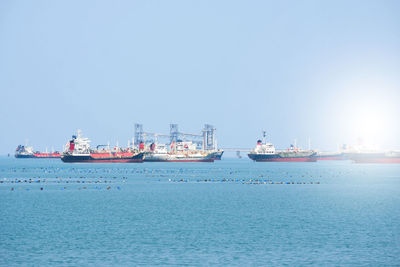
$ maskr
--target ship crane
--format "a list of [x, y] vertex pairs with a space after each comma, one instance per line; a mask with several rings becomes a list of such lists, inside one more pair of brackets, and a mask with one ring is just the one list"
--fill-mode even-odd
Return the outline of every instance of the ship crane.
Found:
[[179, 135], [189, 136], [196, 137], [203, 137], [203, 135], [201, 134], [196, 134], [188, 133], [178, 132]]
[[186, 136], [188, 137], [192, 137], [191, 141], [194, 143], [201, 144], [202, 144], [202, 141], [193, 140], [193, 138], [201, 138], [204, 136], [200, 134], [185, 133], [179, 132], [178, 133], [179, 136], [183, 136], [184, 141]]
[[143, 138], [143, 142], [146, 143], [146, 137], [149, 136], [153, 136], [154, 138], [153, 142], [154, 141], [156, 144], [158, 141], [158, 137], [168, 137], [169, 139], [170, 135], [158, 133], [144, 132], [142, 132]]
[[[186, 136], [187, 137], [191, 138], [192, 142], [202, 146], [202, 150], [215, 150], [216, 148], [215, 128], [212, 125], [206, 124], [200, 134], [179, 132], [177, 124], [170, 124], [170, 139], [171, 143], [177, 141], [182, 136], [184, 140]], [[203, 140], [195, 140], [193, 139], [198, 139], [196, 138], [200, 138]]]

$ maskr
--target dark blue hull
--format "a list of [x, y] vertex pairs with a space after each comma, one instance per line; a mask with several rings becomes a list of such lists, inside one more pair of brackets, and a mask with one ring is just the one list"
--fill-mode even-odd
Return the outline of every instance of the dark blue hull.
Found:
[[225, 151], [220, 151], [216, 152], [214, 159], [215, 160], [221, 160], [222, 156], [224, 152]]
[[34, 158], [34, 157], [33, 153], [32, 155], [19, 154], [15, 154], [15, 158]]
[[296, 155], [288, 156], [284, 157], [278, 154], [253, 154], [251, 153], [247, 156], [251, 159], [257, 162], [314, 162], [318, 161], [314, 154], [306, 156], [302, 155]]

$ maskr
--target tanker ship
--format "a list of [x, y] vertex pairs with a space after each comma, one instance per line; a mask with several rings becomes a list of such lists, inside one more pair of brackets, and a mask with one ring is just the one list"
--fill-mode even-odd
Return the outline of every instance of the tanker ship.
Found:
[[262, 140], [258, 140], [257, 143], [256, 148], [248, 154], [249, 158], [257, 162], [313, 162], [317, 161], [316, 152], [311, 150], [300, 150], [296, 147], [292, 145], [288, 150], [277, 151], [272, 143], [263, 142]]
[[[170, 149], [168, 150], [167, 146], [163, 144], [156, 144], [154, 143], [149, 146], [149, 151], [145, 152], [144, 161], [149, 162], [213, 162], [218, 155], [216, 151], [202, 151], [196, 149], [196, 145], [191, 142], [183, 142], [179, 140], [176, 142], [172, 142], [170, 145]], [[145, 146], [140, 143], [139, 148], [143, 148]]]
[[346, 154], [346, 157], [351, 160], [352, 160], [356, 163], [396, 163], [400, 164], [400, 151], [391, 151], [389, 152], [362, 152], [350, 153]]
[[126, 148], [122, 149], [117, 147], [113, 149], [99, 149], [99, 145], [96, 149], [90, 149], [90, 139], [82, 137], [80, 129], [78, 131], [77, 136], [73, 135], [71, 140], [67, 143], [66, 148], [61, 157], [61, 161], [71, 163], [77, 162], [96, 163], [124, 163], [143, 162], [144, 153], [138, 151], [131, 148]]
[[62, 155], [58, 152], [38, 152], [40, 151], [33, 152], [33, 148], [31, 147], [20, 145], [19, 145], [16, 150], [15, 155], [16, 158], [60, 158], [61, 156]]

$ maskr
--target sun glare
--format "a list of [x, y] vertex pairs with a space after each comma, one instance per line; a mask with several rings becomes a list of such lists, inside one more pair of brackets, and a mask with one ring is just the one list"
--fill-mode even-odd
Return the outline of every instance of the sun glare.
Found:
[[389, 116], [386, 111], [384, 107], [374, 107], [365, 107], [355, 110], [354, 115], [352, 122], [352, 130], [354, 135], [353, 137], [357, 139], [358, 144], [365, 148], [374, 149], [378, 149], [380, 145], [384, 142], [385, 137], [390, 129]]

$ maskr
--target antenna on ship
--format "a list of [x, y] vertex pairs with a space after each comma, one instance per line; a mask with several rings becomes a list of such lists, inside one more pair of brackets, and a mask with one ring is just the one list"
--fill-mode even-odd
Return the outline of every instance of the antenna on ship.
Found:
[[311, 150], [311, 140], [309, 136], [308, 141], [308, 150]]
[[294, 142], [294, 147], [296, 150], [297, 146], [297, 139], [295, 137]]
[[141, 124], [135, 123], [134, 128], [134, 138], [133, 145], [138, 144], [143, 141], [143, 125]]
[[261, 132], [263, 133], [263, 143], [266, 144], [266, 131]]

